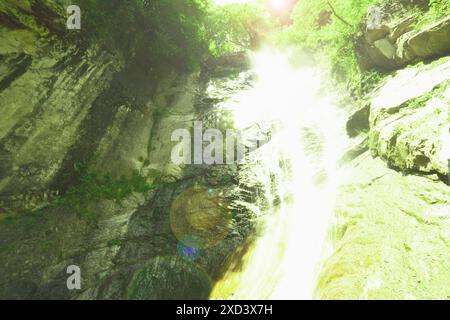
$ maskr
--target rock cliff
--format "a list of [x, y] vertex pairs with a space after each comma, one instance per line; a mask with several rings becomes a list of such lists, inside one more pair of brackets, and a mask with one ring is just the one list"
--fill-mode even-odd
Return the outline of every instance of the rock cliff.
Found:
[[450, 293], [447, 283], [450, 278], [449, 267], [450, 194], [449, 179], [450, 140], [449, 122], [450, 95], [448, 47], [450, 43], [448, 28], [448, 16], [418, 30], [412, 30], [413, 18], [403, 11], [393, 25], [385, 24], [376, 30], [366, 30], [359, 40], [365, 43], [361, 52], [366, 67], [394, 70], [364, 99], [363, 107], [350, 116], [346, 127], [354, 146], [344, 155], [342, 168], [344, 177], [336, 209], [335, 224], [331, 231], [331, 238], [334, 245], [332, 252], [324, 264], [319, 279], [316, 292], [317, 297], [323, 299], [449, 299]]

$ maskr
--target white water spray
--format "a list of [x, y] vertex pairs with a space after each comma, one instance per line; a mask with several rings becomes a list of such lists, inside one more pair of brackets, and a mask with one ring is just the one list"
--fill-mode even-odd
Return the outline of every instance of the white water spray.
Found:
[[238, 94], [225, 105], [233, 114], [236, 128], [243, 129], [255, 124], [261, 127], [271, 127], [271, 141], [250, 155], [247, 164], [242, 169], [241, 178], [249, 184], [255, 183], [265, 186], [265, 197], [272, 205], [257, 212], [257, 235], [244, 254], [231, 257], [231, 263], [223, 278], [216, 284], [211, 295], [211, 299], [312, 299], [319, 265], [324, 255], [324, 248], [331, 219], [339, 181], [337, 163], [345, 147], [344, 118], [335, 104], [336, 97], [332, 91], [324, 91], [323, 74], [317, 70], [303, 68], [293, 69], [284, 53], [260, 52], [252, 56], [253, 70], [257, 77], [254, 87]]

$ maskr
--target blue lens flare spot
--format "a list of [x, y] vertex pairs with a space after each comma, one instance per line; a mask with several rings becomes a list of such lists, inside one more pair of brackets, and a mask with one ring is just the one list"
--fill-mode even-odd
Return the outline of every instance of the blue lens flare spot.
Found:
[[182, 243], [179, 243], [177, 246], [178, 252], [182, 257], [188, 260], [190, 260], [192, 261], [198, 258], [201, 254], [201, 249], [193, 246], [186, 245]]

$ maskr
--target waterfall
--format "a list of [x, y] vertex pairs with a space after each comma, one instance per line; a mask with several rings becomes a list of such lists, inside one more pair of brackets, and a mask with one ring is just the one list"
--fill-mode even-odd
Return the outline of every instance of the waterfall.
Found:
[[326, 254], [327, 232], [330, 226], [339, 180], [338, 160], [346, 146], [346, 136], [344, 128], [344, 114], [336, 105], [336, 95], [327, 84], [326, 77], [322, 71], [304, 67], [295, 68], [289, 62], [287, 54], [267, 50], [251, 54], [252, 72], [255, 76], [254, 86], [239, 92], [221, 106], [231, 111], [236, 128], [242, 130], [256, 124], [260, 128], [270, 128], [270, 141], [248, 155], [240, 170], [241, 183], [248, 185], [261, 185], [264, 191], [257, 195], [264, 199], [255, 203], [267, 203], [266, 207], [259, 205], [254, 211], [256, 217], [256, 231], [252, 241], [245, 248], [245, 253], [230, 257], [228, 268], [222, 279], [217, 282], [210, 297], [212, 299], [312, 299], [318, 269], [321, 261]]

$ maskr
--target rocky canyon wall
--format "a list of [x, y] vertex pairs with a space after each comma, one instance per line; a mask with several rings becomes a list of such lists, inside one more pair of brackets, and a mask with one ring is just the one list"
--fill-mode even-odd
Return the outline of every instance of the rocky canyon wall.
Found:
[[368, 30], [359, 36], [359, 44], [366, 43], [359, 48], [363, 66], [385, 70], [394, 70], [371, 92], [363, 99], [362, 108], [351, 115], [346, 125], [352, 146], [343, 159], [343, 179], [335, 214], [335, 223], [330, 235], [335, 247], [323, 266], [316, 292], [318, 298], [325, 299], [449, 299], [450, 205], [449, 169], [450, 149], [449, 115], [450, 103], [450, 74], [448, 16], [424, 26], [419, 30], [414, 29], [413, 17], [406, 11], [390, 12], [396, 19], [383, 18], [385, 23], [375, 30]]

